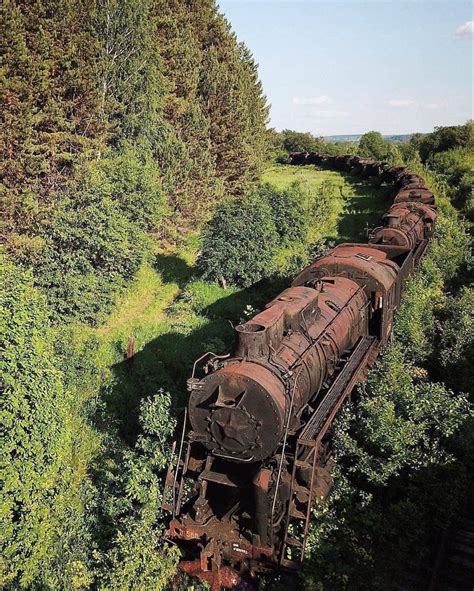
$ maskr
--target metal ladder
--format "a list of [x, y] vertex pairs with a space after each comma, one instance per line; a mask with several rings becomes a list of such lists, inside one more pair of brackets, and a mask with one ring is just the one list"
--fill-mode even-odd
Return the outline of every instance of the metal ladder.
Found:
[[[280, 565], [293, 570], [300, 568], [304, 558], [308, 532], [311, 519], [311, 512], [314, 490], [316, 468], [320, 454], [323, 438], [331, 425], [337, 413], [357, 382], [371, 352], [377, 343], [376, 337], [362, 337], [349, 357], [346, 361], [344, 366], [326, 393], [298, 438], [293, 459], [292, 473], [290, 487], [290, 497], [280, 557]], [[297, 471], [302, 468], [307, 470], [311, 473], [309, 488], [297, 482]], [[292, 531], [300, 528], [303, 524], [302, 540], [292, 536]], [[287, 553], [290, 549], [297, 555], [297, 559], [288, 558]]]
[[176, 440], [173, 444], [171, 458], [166, 475], [162, 502], [161, 506], [163, 510], [171, 512], [174, 518], [179, 513], [184, 484], [184, 477], [187, 471], [189, 462], [192, 441], [189, 438], [186, 444], [186, 450], [183, 458], [183, 454], [185, 443], [185, 435], [187, 419], [187, 412], [185, 411], [183, 428], [178, 453], [176, 457], [176, 464], [174, 461], [176, 449]]

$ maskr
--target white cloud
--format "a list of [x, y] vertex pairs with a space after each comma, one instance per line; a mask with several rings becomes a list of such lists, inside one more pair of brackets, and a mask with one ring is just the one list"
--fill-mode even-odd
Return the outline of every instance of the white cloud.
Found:
[[439, 103], [428, 103], [426, 106], [427, 109], [433, 110], [441, 108]]
[[331, 104], [333, 101], [329, 96], [325, 95], [319, 95], [321, 96], [309, 97], [293, 97], [293, 104], [302, 105], [322, 105]]
[[473, 37], [474, 35], [474, 21], [466, 21], [465, 23], [461, 25], [457, 28], [455, 33], [457, 37]]
[[318, 110], [313, 113], [314, 116], [321, 118], [341, 118], [350, 116], [350, 113], [346, 111], [336, 110]]
[[414, 100], [408, 99], [392, 99], [388, 101], [388, 106], [396, 108], [404, 108], [414, 106], [418, 103]]

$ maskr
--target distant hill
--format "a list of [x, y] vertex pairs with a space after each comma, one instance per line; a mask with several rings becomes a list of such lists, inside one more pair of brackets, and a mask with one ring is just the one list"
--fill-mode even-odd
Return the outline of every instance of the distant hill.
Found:
[[[357, 143], [363, 135], [361, 133], [356, 135], [340, 135], [326, 136], [325, 139], [332, 143], [342, 142]], [[383, 136], [385, 140], [391, 143], [401, 143], [409, 141], [413, 134], [402, 134], [398, 135], [385, 135]]]

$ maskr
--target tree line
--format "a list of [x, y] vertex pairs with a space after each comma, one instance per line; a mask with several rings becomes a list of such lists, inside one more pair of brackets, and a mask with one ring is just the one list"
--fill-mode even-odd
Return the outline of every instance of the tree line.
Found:
[[76, 3], [42, 0], [27, 4], [10, 0], [2, 5], [3, 126], [0, 130], [2, 233], [5, 250], [12, 260], [32, 269], [36, 284], [45, 290], [58, 318], [85, 316], [93, 323], [109, 306], [118, 288], [134, 274], [150, 247], [147, 235], [160, 232], [173, 241], [187, 228], [209, 216], [212, 204], [226, 196], [241, 196], [258, 177], [265, 160], [268, 109], [257, 74], [256, 65], [248, 49], [238, 41], [213, 1], [85, 0]]

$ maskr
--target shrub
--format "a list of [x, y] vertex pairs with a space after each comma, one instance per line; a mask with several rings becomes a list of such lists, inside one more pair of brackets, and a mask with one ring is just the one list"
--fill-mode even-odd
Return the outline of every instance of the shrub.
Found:
[[168, 443], [175, 425], [170, 413], [171, 402], [170, 395], [159, 389], [155, 395], [143, 400], [141, 404], [140, 421], [143, 431], [132, 450], [125, 450], [114, 458], [109, 459], [107, 469], [103, 469], [105, 490], [104, 504], [113, 529], [111, 544], [103, 557], [100, 579], [100, 589], [123, 591], [131, 589], [165, 589], [175, 572], [179, 553], [176, 547], [163, 543], [164, 521], [161, 506], [162, 479], [157, 475], [164, 470], [169, 460], [170, 447]]
[[280, 244], [289, 245], [296, 243], [304, 243], [307, 237], [309, 221], [308, 216], [309, 196], [308, 192], [300, 182], [295, 182], [287, 189], [280, 191], [267, 184], [260, 189], [259, 193], [262, 197], [267, 199], [272, 211], [275, 226], [281, 241]]
[[430, 166], [446, 183], [448, 195], [452, 198], [455, 205], [464, 211], [470, 219], [474, 219], [472, 204], [470, 200], [472, 195], [472, 187], [474, 183], [474, 157], [472, 148], [459, 148], [434, 154], [430, 161]]
[[458, 295], [447, 297], [438, 326], [440, 341], [439, 349], [437, 352], [436, 367], [442, 378], [455, 390], [473, 393], [474, 375], [474, 368], [472, 362], [474, 355], [474, 288], [465, 286]]
[[[427, 369], [414, 365], [423, 362], [434, 365], [437, 380], [447, 365], [446, 377], [458, 371], [465, 377], [449, 380], [449, 385], [461, 390], [463, 385], [472, 383], [468, 360], [472, 345], [472, 293], [462, 289], [458, 301], [452, 301], [443, 291], [453, 285], [469, 258], [469, 237], [466, 228], [436, 182], [437, 202], [440, 210], [435, 237], [419, 271], [408, 280], [395, 321], [393, 340], [360, 390], [357, 405], [346, 407], [335, 430], [335, 455], [334, 486], [329, 504], [316, 509], [317, 516], [310, 537], [310, 556], [305, 577], [306, 586], [317, 589], [377, 589], [398, 586], [405, 581], [407, 561], [411, 564], [414, 550], [420, 555], [429, 551], [434, 535], [450, 524], [464, 502], [471, 483], [468, 478], [473, 451], [459, 445], [468, 431], [472, 408], [464, 395], [457, 395], [441, 383], [429, 381]], [[442, 352], [436, 352], [435, 341], [439, 336]], [[427, 174], [428, 181], [438, 181], [432, 174]], [[445, 315], [440, 325], [438, 318], [440, 311]]]
[[150, 227], [156, 218], [158, 198], [152, 199], [148, 210], [140, 204], [141, 213], [136, 215], [134, 221], [126, 215], [133, 209], [129, 192], [133, 184], [138, 195], [140, 188], [136, 161], [133, 166], [134, 182], [130, 182], [123, 159], [119, 158], [117, 165], [122, 166], [121, 172], [114, 168], [116, 179], [111, 172], [112, 162], [91, 164], [75, 191], [74, 198], [64, 199], [61, 205], [52, 215], [43, 232], [44, 247], [39, 260], [35, 261], [36, 284], [45, 289], [55, 313], [56, 320], [74, 317], [93, 323], [108, 311], [116, 293], [127, 279], [132, 277], [149, 251], [149, 243], [142, 227]]
[[[316, 509], [317, 517], [313, 524], [309, 544], [311, 556], [306, 566], [305, 582], [310, 589], [388, 589], [404, 571], [405, 566], [415, 548], [420, 553], [429, 544], [435, 527], [446, 527], [461, 500], [466, 483], [464, 470], [456, 464], [448, 442], [466, 421], [470, 413], [467, 397], [454, 395], [441, 384], [426, 381], [426, 372], [406, 361], [402, 346], [392, 346], [378, 362], [362, 390], [358, 403], [345, 409], [337, 425], [334, 444], [334, 486], [329, 505]], [[449, 478], [450, 486], [444, 484]]]
[[417, 148], [420, 154], [422, 161], [425, 162], [432, 158], [436, 153], [443, 152], [460, 147], [472, 147], [474, 142], [474, 122], [469, 120], [466, 124], [457, 126], [436, 127], [433, 132], [422, 136], [416, 135], [410, 140]]
[[326, 143], [323, 138], [318, 138], [307, 132], [298, 132], [286, 129], [282, 131], [279, 135], [282, 147], [287, 153], [304, 151], [308, 152], [317, 151], [325, 151]]
[[261, 193], [255, 192], [240, 200], [236, 199], [229, 199], [218, 206], [212, 219], [204, 229], [202, 252], [197, 263], [208, 278], [215, 280], [223, 280], [236, 285], [246, 287], [268, 275], [273, 271], [273, 258], [278, 242], [278, 236], [273, 217], [271, 208], [267, 200], [262, 198]]

